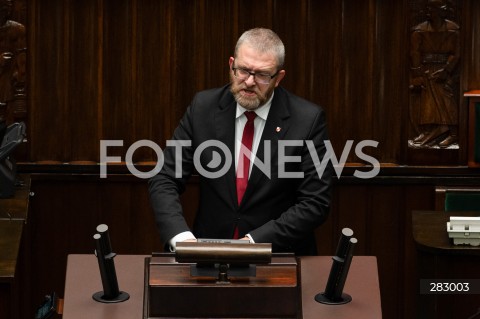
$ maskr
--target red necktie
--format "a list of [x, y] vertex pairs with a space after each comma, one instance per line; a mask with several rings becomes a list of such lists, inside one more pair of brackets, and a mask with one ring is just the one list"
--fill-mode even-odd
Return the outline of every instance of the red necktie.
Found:
[[[245, 152], [240, 151], [239, 156], [237, 170], [237, 176], [236, 180], [237, 194], [238, 206], [241, 202], [248, 184], [249, 172], [250, 164], [250, 160], [245, 154]], [[245, 125], [242, 138], [242, 145], [251, 152], [252, 149], [253, 140], [254, 132], [254, 120], [256, 116], [256, 113], [251, 111], [247, 111], [244, 113], [247, 118], [247, 122]], [[236, 226], [233, 238], [237, 239], [239, 238], [238, 229]]]

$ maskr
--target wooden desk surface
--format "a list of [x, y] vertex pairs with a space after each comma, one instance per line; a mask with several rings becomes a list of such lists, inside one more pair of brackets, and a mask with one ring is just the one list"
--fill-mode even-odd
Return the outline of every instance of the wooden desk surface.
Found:
[[93, 300], [92, 295], [97, 292], [103, 290], [100, 276], [98, 263], [96, 257], [93, 255], [68, 255], [65, 289], [63, 316], [64, 319], [84, 318], [95, 319], [139, 319], [143, 318], [144, 268], [145, 256], [137, 255], [118, 255], [114, 259], [118, 283], [120, 291], [125, 291], [130, 295], [130, 299], [124, 302], [108, 304], [100, 303]]
[[[144, 262], [147, 256], [137, 255], [120, 255], [115, 258], [116, 271], [120, 290], [130, 293], [130, 299], [122, 303], [110, 304], [98, 303], [91, 298], [94, 293], [102, 290], [101, 281], [96, 257], [92, 255], [69, 255], [68, 258], [64, 300], [63, 319], [78, 319], [82, 318], [97, 319], [129, 319], [142, 318], [143, 312]], [[323, 291], [327, 282], [332, 262], [331, 257], [321, 256], [317, 257], [302, 257], [300, 261], [301, 270], [303, 318], [342, 319], [359, 318], [382, 319], [376, 256], [354, 256], [344, 291], [352, 296], [353, 301], [344, 305], [326, 305], [318, 303], [314, 299], [315, 295]]]
[[18, 256], [22, 234], [24, 223], [23, 221], [15, 220], [8, 221], [4, 220], [0, 220], [0, 282], [9, 282], [13, 281], [15, 274]]
[[412, 211], [412, 218], [413, 236], [416, 243], [420, 249], [437, 254], [457, 254], [480, 255], [480, 247], [478, 247], [467, 245], [454, 245], [453, 240], [448, 237], [447, 226], [450, 216], [479, 216], [480, 212], [455, 212], [433, 211]]
[[16, 188], [14, 196], [11, 198], [4, 199], [0, 199], [0, 220], [21, 219], [27, 221], [28, 208], [30, 195], [30, 175], [21, 175], [17, 178], [24, 183]]
[[319, 303], [314, 300], [315, 295], [324, 291], [328, 278], [333, 258], [324, 256], [318, 257], [301, 257], [302, 287], [302, 306], [304, 319], [350, 319], [354, 318], [359, 319], [382, 319], [380, 291], [378, 278], [377, 259], [373, 256], [354, 256], [352, 262], [343, 292], [348, 294], [352, 297], [352, 301], [343, 305], [327, 305]]

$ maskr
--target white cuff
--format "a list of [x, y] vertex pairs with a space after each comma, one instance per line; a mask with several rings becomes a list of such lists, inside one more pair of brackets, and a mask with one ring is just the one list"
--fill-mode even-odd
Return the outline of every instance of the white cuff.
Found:
[[249, 238], [250, 242], [251, 243], [255, 243], [255, 242], [251, 236], [250, 234], [246, 234], [245, 236]]
[[176, 248], [176, 243], [190, 239], [196, 239], [192, 232], [188, 231], [186, 231], [181, 233], [180, 233], [173, 237], [169, 242], [169, 248], [171, 252], [175, 252]]

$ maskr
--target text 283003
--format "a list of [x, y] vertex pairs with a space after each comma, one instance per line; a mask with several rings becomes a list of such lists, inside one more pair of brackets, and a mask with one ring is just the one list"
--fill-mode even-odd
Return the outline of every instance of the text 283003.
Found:
[[423, 294], [480, 294], [480, 279], [420, 279], [420, 293]]

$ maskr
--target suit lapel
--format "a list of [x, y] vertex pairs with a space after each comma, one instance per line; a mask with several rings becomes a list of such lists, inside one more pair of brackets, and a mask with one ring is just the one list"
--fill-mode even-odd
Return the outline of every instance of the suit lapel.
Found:
[[220, 178], [225, 178], [228, 190], [226, 195], [228, 196], [227, 201], [234, 203], [234, 208], [237, 204], [236, 185], [235, 161], [234, 157], [235, 151], [235, 126], [236, 102], [231, 94], [225, 94], [220, 101], [220, 106], [214, 116], [215, 129], [217, 136], [217, 140], [225, 144], [232, 155], [232, 163], [226, 174]]

